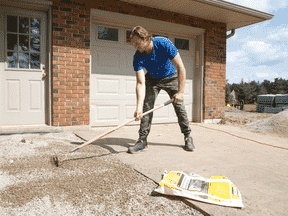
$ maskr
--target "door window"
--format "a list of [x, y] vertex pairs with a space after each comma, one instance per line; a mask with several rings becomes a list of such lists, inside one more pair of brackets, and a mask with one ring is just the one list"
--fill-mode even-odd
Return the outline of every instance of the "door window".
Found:
[[7, 68], [32, 69], [40, 69], [40, 38], [41, 40], [40, 31], [40, 19], [35, 18], [31, 18], [16, 16], [12, 16], [8, 15], [7, 18], [6, 45], [7, 55]]

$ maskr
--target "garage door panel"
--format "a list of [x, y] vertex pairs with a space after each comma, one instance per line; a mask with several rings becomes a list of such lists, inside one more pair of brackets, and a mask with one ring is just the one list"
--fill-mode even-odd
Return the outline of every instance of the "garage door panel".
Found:
[[135, 96], [136, 94], [136, 78], [132, 79], [134, 80], [129, 79], [125, 79], [125, 86], [126, 88], [124, 90], [124, 94], [127, 94]]
[[127, 119], [131, 119], [134, 118], [134, 113], [136, 109], [136, 105], [126, 105], [125, 107], [126, 113], [126, 117]]
[[121, 102], [117, 102], [117, 106], [116, 103], [112, 103], [110, 102], [114, 100], [95, 100], [91, 101], [91, 125], [107, 126], [108, 125], [117, 125], [121, 123], [123, 117], [121, 115]]
[[104, 49], [103, 47], [99, 48], [92, 47], [92, 73], [99, 74], [119, 74], [121, 69], [121, 65], [120, 61], [121, 53], [115, 48], [108, 48]]
[[119, 68], [119, 62], [120, 54], [114, 53], [98, 53], [97, 56], [98, 57], [97, 60], [97, 66], [102, 67], [112, 67]]
[[117, 71], [118, 73], [120, 68], [119, 59], [119, 55], [117, 54], [104, 54], [102, 55], [98, 53], [96, 59], [93, 59], [94, 63], [93, 66], [96, 72], [100, 74], [117, 74]]
[[114, 79], [106, 79], [100, 78], [96, 80], [97, 85], [96, 92], [98, 94], [106, 94], [104, 95], [110, 94], [119, 95], [120, 93], [120, 80]]
[[128, 71], [131, 72], [131, 76], [132, 75], [136, 76], [135, 75], [133, 64], [133, 58], [135, 51], [136, 50], [127, 49], [123, 48], [121, 54], [122, 52], [121, 57], [124, 64], [124, 68]]
[[100, 106], [96, 106], [96, 111], [98, 119], [99, 120], [120, 120], [120, 110], [119, 112], [120, 107], [115, 105], [108, 105], [104, 106], [102, 105], [98, 105]]

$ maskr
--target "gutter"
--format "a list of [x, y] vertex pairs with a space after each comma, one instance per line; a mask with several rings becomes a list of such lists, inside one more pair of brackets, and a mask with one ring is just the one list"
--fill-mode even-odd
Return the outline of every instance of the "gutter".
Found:
[[246, 7], [242, 6], [232, 3], [220, 0], [193, 0], [199, 2], [200, 2], [211, 5], [221, 8], [230, 10], [236, 12], [248, 15], [253, 16], [259, 19], [268, 20], [273, 18], [274, 16], [274, 15], [260, 11], [256, 10]]

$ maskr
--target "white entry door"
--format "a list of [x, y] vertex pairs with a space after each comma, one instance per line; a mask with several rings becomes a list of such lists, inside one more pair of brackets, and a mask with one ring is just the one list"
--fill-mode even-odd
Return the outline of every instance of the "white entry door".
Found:
[[45, 93], [44, 89], [45, 79], [42, 75], [45, 73], [46, 53], [45, 40], [46, 42], [46, 18], [45, 13], [20, 9], [10, 8], [3, 8], [0, 12], [0, 37], [1, 35], [0, 44], [1, 49], [0, 54], [0, 104], [0, 125], [26, 125], [45, 124]]

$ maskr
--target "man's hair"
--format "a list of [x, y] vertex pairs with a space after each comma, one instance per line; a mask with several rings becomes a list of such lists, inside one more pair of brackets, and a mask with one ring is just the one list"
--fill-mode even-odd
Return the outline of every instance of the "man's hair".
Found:
[[137, 26], [132, 29], [130, 34], [127, 39], [127, 40], [129, 44], [131, 40], [134, 35], [140, 36], [139, 37], [143, 40], [150, 41], [148, 42], [152, 41], [152, 36], [147, 30], [140, 26]]

